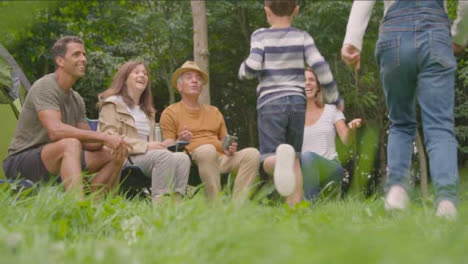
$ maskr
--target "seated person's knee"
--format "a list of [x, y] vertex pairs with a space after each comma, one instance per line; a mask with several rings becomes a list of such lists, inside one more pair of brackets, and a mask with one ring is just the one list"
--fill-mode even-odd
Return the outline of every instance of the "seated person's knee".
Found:
[[245, 159], [249, 160], [247, 161], [256, 162], [260, 163], [260, 153], [257, 149], [253, 148], [248, 148], [244, 150], [246, 151], [244, 158]]
[[158, 149], [159, 150], [151, 150], [147, 151], [146, 155], [148, 155], [150, 159], [154, 161], [155, 162], [166, 162], [173, 158], [171, 152], [166, 150], [162, 150]]
[[311, 162], [316, 161], [319, 156], [319, 155], [314, 152], [306, 152], [301, 154], [301, 162], [302, 164], [306, 163], [310, 163]]
[[207, 160], [205, 161], [212, 160], [216, 160], [218, 159], [218, 155], [215, 146], [211, 144], [206, 144], [198, 147], [193, 151], [197, 153], [197, 155], [196, 155], [198, 160]]

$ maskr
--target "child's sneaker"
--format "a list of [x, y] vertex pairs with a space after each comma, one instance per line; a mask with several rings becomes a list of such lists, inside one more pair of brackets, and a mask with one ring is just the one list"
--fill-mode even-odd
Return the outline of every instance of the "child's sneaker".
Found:
[[449, 220], [455, 220], [457, 217], [457, 210], [455, 206], [451, 201], [447, 200], [443, 200], [439, 202], [436, 212], [436, 216]]
[[405, 210], [408, 204], [409, 200], [409, 198], [404, 188], [398, 185], [393, 185], [388, 192], [385, 201], [384, 207], [386, 211], [399, 210]]
[[282, 144], [277, 147], [276, 152], [276, 159], [274, 173], [274, 182], [277, 192], [283, 196], [288, 196], [292, 194], [295, 188], [296, 182], [294, 167], [295, 161], [295, 152], [293, 147], [287, 144]]

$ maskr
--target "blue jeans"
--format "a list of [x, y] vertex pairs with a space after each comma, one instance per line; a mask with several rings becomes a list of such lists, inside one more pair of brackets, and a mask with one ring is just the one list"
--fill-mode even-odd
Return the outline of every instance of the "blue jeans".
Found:
[[330, 160], [317, 154], [313, 152], [307, 152], [301, 154], [301, 165], [303, 177], [303, 182], [304, 198], [307, 200], [316, 200], [316, 199], [320, 193], [321, 186], [325, 186], [333, 182], [335, 188], [341, 188], [341, 182], [343, 178], [344, 174], [344, 170], [337, 160]]
[[296, 152], [300, 153], [302, 148], [303, 136], [305, 119], [306, 99], [301, 96], [293, 95], [295, 96], [287, 96], [276, 99], [262, 106], [258, 111], [258, 128], [259, 134], [260, 152], [263, 160], [270, 155], [274, 154], [278, 145], [286, 143], [294, 147]]
[[441, 200], [446, 199], [456, 203], [458, 199], [457, 143], [454, 132], [454, 92], [456, 64], [452, 48], [452, 42], [449, 30], [449, 21], [443, 9], [443, 1], [397, 1], [390, 7], [381, 24], [379, 38], [376, 45], [376, 59], [379, 67], [391, 123], [389, 134], [387, 150], [388, 160], [388, 180], [386, 189], [394, 185], [400, 185], [407, 189], [409, 175], [410, 163], [417, 124], [415, 107], [416, 99], [420, 105], [424, 137], [424, 141], [429, 157], [430, 170], [436, 196], [436, 205]]

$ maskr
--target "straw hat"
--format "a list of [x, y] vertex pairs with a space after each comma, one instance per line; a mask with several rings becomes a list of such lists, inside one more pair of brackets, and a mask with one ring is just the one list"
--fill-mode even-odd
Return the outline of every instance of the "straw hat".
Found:
[[173, 73], [172, 78], [172, 84], [173, 88], [177, 90], [177, 81], [180, 75], [181, 75], [186, 72], [191, 71], [196, 71], [200, 73], [202, 80], [202, 84], [205, 85], [208, 81], [208, 74], [200, 69], [199, 67], [195, 62], [191, 61], [186, 61], [182, 66]]

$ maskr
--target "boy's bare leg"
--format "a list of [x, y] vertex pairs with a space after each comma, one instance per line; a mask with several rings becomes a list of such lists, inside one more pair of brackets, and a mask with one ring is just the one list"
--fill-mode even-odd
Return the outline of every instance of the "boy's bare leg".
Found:
[[82, 145], [79, 140], [72, 138], [66, 138], [45, 145], [41, 152], [41, 158], [48, 172], [61, 175], [61, 179], [67, 191], [78, 191], [79, 198], [83, 198], [83, 194], [81, 170], [81, 157]]
[[286, 198], [286, 202], [291, 206], [293, 206], [297, 203], [301, 201], [303, 196], [303, 178], [299, 159], [297, 158], [296, 157], [295, 164], [295, 168], [296, 183], [294, 191], [291, 195]]
[[[294, 206], [294, 205], [302, 200], [303, 194], [303, 182], [302, 173], [300, 165], [300, 162], [298, 158], [296, 158], [295, 163], [295, 169], [296, 185], [294, 191], [290, 196], [286, 197], [286, 201], [290, 206]], [[265, 172], [271, 176], [273, 174], [276, 160], [276, 156], [273, 155], [265, 159], [263, 163], [263, 168]]]
[[263, 163], [263, 168], [266, 173], [271, 176], [273, 175], [276, 160], [276, 156], [274, 155], [273, 155], [266, 158], [265, 159]]

